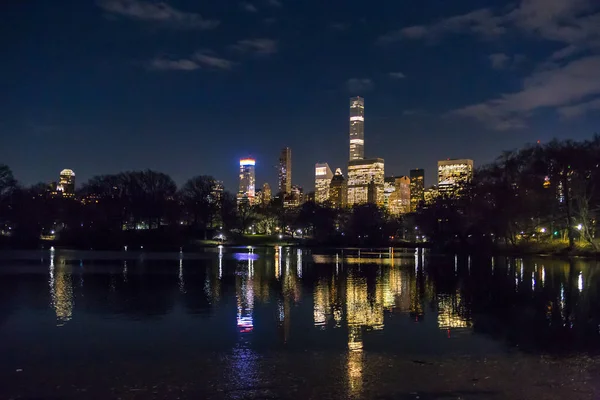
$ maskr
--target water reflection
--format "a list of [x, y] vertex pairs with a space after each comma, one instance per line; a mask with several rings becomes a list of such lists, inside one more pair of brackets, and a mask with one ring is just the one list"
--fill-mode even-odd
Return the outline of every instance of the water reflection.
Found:
[[53, 248], [50, 253], [49, 280], [51, 306], [54, 310], [56, 317], [56, 325], [61, 326], [68, 322], [72, 318], [73, 314], [74, 301], [73, 292], [72, 275], [70, 266], [65, 265], [65, 261], [59, 258], [55, 261], [55, 252]]
[[[181, 303], [184, 313], [177, 318], [192, 318], [197, 315], [207, 316], [223, 323], [214, 332], [226, 332], [229, 326], [237, 336], [250, 340], [249, 344], [297, 346], [308, 348], [324, 343], [347, 352], [347, 376], [352, 397], [361, 394], [361, 367], [365, 353], [375, 347], [393, 348], [418, 329], [420, 341], [411, 345], [415, 351], [428, 351], [428, 344], [435, 343], [444, 349], [452, 347], [439, 341], [460, 337], [467, 341], [468, 335], [457, 335], [462, 332], [472, 332], [508, 345], [531, 350], [600, 349], [600, 297], [597, 290], [599, 279], [595, 263], [546, 259], [479, 258], [466, 256], [434, 257], [419, 249], [415, 251], [347, 249], [320, 253], [303, 249], [276, 246], [271, 249], [228, 249], [222, 247], [195, 259], [188, 254], [160, 260], [133, 258], [117, 262], [94, 263], [86, 261], [83, 269], [79, 256], [51, 250], [44, 259], [50, 308], [58, 326], [87, 315], [121, 315], [127, 318], [144, 319], [167, 316]], [[27, 309], [29, 298], [14, 297], [14, 309]], [[18, 283], [23, 286], [34, 285], [34, 280], [23, 279]], [[11, 281], [0, 280], [0, 289]]]

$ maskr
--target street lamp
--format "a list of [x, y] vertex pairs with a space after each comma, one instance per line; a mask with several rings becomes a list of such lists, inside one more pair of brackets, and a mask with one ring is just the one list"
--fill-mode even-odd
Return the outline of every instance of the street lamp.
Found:
[[580, 231], [582, 230], [582, 224], [578, 224], [576, 228]]

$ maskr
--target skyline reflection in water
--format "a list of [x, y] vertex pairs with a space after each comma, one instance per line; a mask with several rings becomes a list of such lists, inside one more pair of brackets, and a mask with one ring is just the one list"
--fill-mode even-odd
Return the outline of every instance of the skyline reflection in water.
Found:
[[[335, 250], [321, 251], [291, 247], [259, 248], [219, 248], [198, 254], [155, 255], [133, 255], [125, 260], [101, 259], [102, 253], [79, 253], [60, 250], [42, 253], [42, 261], [0, 261], [0, 290], [3, 304], [0, 316], [0, 349], [5, 355], [28, 354], [32, 363], [49, 359], [53, 347], [90, 357], [125, 356], [150, 353], [181, 354], [218, 350], [231, 353], [231, 368], [243, 380], [255, 383], [258, 355], [266, 351], [296, 351], [325, 350], [344, 355], [347, 395], [357, 398], [364, 394], [364, 367], [369, 354], [382, 352], [410, 357], [504, 352], [512, 348], [536, 352], [596, 352], [600, 347], [600, 320], [597, 265], [593, 262], [544, 259], [482, 258], [461, 256], [435, 257], [423, 250], [405, 251], [386, 249], [381, 251]], [[56, 337], [56, 344], [27, 353], [40, 337]], [[95, 346], [79, 348], [77, 344], [84, 337]]]
[[[214, 305], [225, 296], [234, 276], [237, 310], [237, 326], [245, 333], [252, 332], [255, 303], [277, 305], [277, 322], [282, 323], [291, 318], [290, 309], [296, 306], [312, 308], [312, 325], [320, 330], [345, 327], [348, 331], [348, 348], [361, 347], [363, 331], [385, 330], [385, 313], [402, 313], [417, 323], [427, 314], [433, 315], [440, 330], [473, 328], [472, 312], [484, 307], [476, 296], [485, 291], [485, 284], [498, 291], [498, 299], [486, 300], [494, 302], [524, 301], [521, 295], [533, 296], [535, 303], [543, 302], [544, 317], [554, 324], [560, 315], [563, 326], [575, 322], [580, 308], [590, 308], [588, 302], [598, 301], [595, 289], [591, 294], [589, 282], [597, 279], [595, 270], [583, 261], [575, 262], [488, 258], [484, 267], [480, 264], [473, 270], [471, 257], [453, 256], [453, 266], [446, 263], [447, 258], [441, 258], [430, 267], [426, 265], [426, 252], [418, 249], [412, 258], [409, 252], [399, 254], [393, 250], [377, 252], [356, 251], [350, 255], [342, 250], [325, 254], [314, 254], [309, 250], [279, 246], [269, 250], [249, 248], [237, 250], [220, 248], [204, 260], [186, 259], [185, 254], [180, 254], [177, 261], [142, 259], [121, 261], [121, 279], [117, 285], [113, 262], [98, 264], [93, 261], [87, 263], [94, 274], [110, 277], [107, 289], [133, 295], [136, 288], [131, 280], [143, 280], [143, 275], [158, 272], [168, 275], [169, 265], [174, 263], [178, 291], [183, 295], [198, 295], [198, 287], [186, 287], [198, 280], [186, 284], [187, 273], [197, 278], [201, 271], [204, 275], [202, 287], [207, 303]], [[83, 262], [52, 250], [42, 262], [47, 263], [49, 303], [55, 314], [57, 325], [64, 325], [77, 316], [76, 298], [85, 294], [86, 288], [83, 277], [89, 272]], [[80, 279], [79, 287], [73, 280], [74, 268]], [[162, 287], [162, 291], [173, 297], [172, 288]], [[312, 304], [307, 304], [305, 291], [309, 291]], [[85, 277], [95, 286], [94, 275]]]

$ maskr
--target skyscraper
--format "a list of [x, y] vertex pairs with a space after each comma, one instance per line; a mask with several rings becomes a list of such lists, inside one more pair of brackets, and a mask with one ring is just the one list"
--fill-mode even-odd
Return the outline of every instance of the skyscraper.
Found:
[[238, 205], [247, 202], [250, 204], [254, 204], [255, 200], [255, 160], [251, 158], [240, 159], [240, 167], [239, 178], [240, 180], [238, 193], [237, 198]]
[[335, 174], [331, 180], [330, 184], [329, 195], [329, 199], [333, 206], [340, 208], [346, 207], [347, 203], [347, 192], [348, 194], [347, 182], [340, 168], [337, 168]]
[[348, 166], [348, 205], [362, 204], [368, 202], [369, 198], [369, 186], [371, 183], [371, 194], [375, 203], [379, 206], [384, 206], [384, 160], [380, 158], [367, 159], [350, 160]]
[[385, 177], [384, 194], [385, 198], [384, 203], [390, 214], [396, 216], [410, 212], [410, 179], [405, 176], [400, 177]]
[[61, 192], [65, 196], [73, 196], [75, 193], [75, 174], [73, 170], [69, 169], [65, 169], [60, 172], [58, 184], [56, 188], [57, 192]]
[[286, 194], [291, 194], [292, 178], [292, 165], [291, 150], [288, 146], [282, 149], [279, 160], [279, 173], [278, 186], [279, 192]]
[[438, 161], [438, 190], [440, 194], [453, 195], [459, 194], [462, 186], [472, 180], [473, 176], [473, 172], [474, 164], [472, 159], [449, 159], [447, 160]]
[[264, 183], [262, 189], [262, 196], [261, 201], [263, 206], [267, 206], [271, 201], [272, 194], [270, 186], [268, 183]]
[[420, 204], [425, 201], [424, 195], [425, 191], [424, 170], [422, 169], [411, 169], [410, 172], [410, 204], [411, 212], [416, 212]]
[[364, 98], [358, 96], [350, 98], [350, 128], [349, 132], [350, 146], [350, 153], [349, 160], [360, 160], [364, 158]]
[[319, 203], [323, 203], [329, 199], [329, 190], [333, 174], [328, 164], [326, 163], [317, 163], [315, 166], [315, 202]]

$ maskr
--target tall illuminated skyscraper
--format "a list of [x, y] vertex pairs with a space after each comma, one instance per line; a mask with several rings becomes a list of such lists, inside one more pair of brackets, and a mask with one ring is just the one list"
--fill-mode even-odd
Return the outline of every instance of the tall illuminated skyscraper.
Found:
[[323, 203], [329, 199], [329, 190], [333, 174], [328, 164], [326, 163], [317, 163], [315, 166], [315, 202], [319, 203]]
[[440, 194], [454, 195], [458, 194], [462, 186], [473, 179], [474, 163], [471, 159], [451, 159], [447, 160], [438, 161], [438, 190]]
[[237, 199], [238, 205], [244, 202], [248, 202], [253, 205], [255, 201], [255, 159], [250, 158], [240, 159], [240, 168], [239, 177], [240, 181], [239, 186], [239, 190], [237, 195]]
[[286, 194], [291, 194], [292, 178], [292, 165], [291, 150], [288, 146], [282, 149], [279, 160], [279, 175], [278, 186], [279, 192]]
[[425, 191], [424, 178], [424, 169], [411, 169], [410, 172], [410, 204], [411, 212], [416, 212], [420, 204], [425, 201], [424, 195]]
[[358, 96], [350, 98], [350, 129], [349, 133], [350, 145], [349, 161], [364, 159], [364, 98]]
[[62, 192], [63, 195], [68, 196], [73, 196], [75, 193], [75, 174], [73, 170], [69, 169], [65, 169], [60, 172], [59, 178], [59, 182], [56, 188], [57, 192]]

